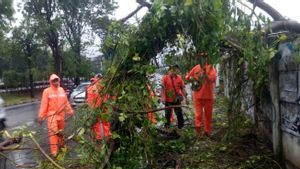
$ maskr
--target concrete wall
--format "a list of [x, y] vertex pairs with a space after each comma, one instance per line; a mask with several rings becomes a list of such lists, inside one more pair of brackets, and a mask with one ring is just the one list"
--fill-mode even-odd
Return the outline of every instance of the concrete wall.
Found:
[[[270, 66], [270, 73], [269, 77], [270, 83], [263, 92], [264, 97], [255, 108], [250, 106], [256, 102], [252, 92], [252, 84], [250, 80], [245, 86], [242, 95], [246, 98], [243, 103], [243, 107], [246, 111], [247, 115], [256, 123], [259, 125], [266, 135], [273, 143], [273, 150], [277, 160], [284, 162], [288, 169], [300, 169], [300, 104], [297, 100], [300, 95], [300, 64], [296, 63], [296, 58], [300, 56], [300, 43], [296, 41], [292, 42], [287, 42], [280, 45], [279, 44], [278, 53], [272, 60]], [[225, 94], [230, 98], [230, 91], [237, 85], [234, 84], [235, 74], [233, 73], [235, 62], [232, 58], [227, 58], [224, 69], [224, 78]]]
[[281, 54], [281, 57], [278, 63], [279, 75], [279, 101], [281, 118], [282, 144], [283, 155], [286, 160], [294, 166], [300, 168], [300, 106], [297, 100], [300, 95], [300, 72], [299, 65], [296, 61], [296, 58], [299, 53], [296, 49], [299, 43], [296, 42], [290, 42], [279, 45], [279, 50]]
[[292, 169], [296, 169], [300, 168], [300, 105], [297, 100], [300, 95], [300, 70], [295, 58], [297, 57], [298, 51], [296, 50], [297, 42], [289, 42], [279, 44], [278, 53], [272, 60], [270, 67], [270, 84], [268, 89], [266, 89], [270, 95], [267, 94], [265, 99], [260, 104], [260, 109], [262, 113], [259, 116], [261, 122], [262, 129], [272, 142], [273, 144], [273, 151], [278, 160], [286, 164], [287, 168]]

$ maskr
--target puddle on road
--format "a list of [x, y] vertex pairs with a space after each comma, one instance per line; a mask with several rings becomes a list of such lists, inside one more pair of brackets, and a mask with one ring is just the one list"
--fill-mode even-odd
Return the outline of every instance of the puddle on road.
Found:
[[[31, 139], [25, 137], [22, 141], [23, 145], [19, 148], [22, 150], [18, 150], [7, 152], [5, 153], [9, 160], [6, 160], [6, 165], [6, 169], [10, 169], [29, 168], [36, 168], [37, 164], [36, 161], [37, 161], [42, 158], [41, 153], [37, 152], [36, 147], [33, 143]], [[30, 123], [26, 123], [27, 129], [28, 130], [32, 131], [36, 131], [37, 133], [35, 136], [38, 141], [43, 148], [47, 151], [48, 149], [47, 145], [48, 143], [48, 132], [46, 129], [46, 123], [45, 123], [41, 126], [40, 126], [33, 122], [28, 122]], [[11, 129], [8, 130], [11, 134], [12, 132], [22, 128], [22, 126], [18, 126], [20, 127], [15, 127]], [[0, 166], [1, 169], [5, 168], [5, 164], [4, 167]], [[0, 164], [1, 166], [1, 161]]]

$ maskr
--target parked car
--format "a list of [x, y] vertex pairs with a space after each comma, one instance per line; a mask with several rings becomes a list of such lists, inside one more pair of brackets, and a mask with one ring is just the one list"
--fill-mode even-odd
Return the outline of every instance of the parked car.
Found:
[[76, 106], [83, 105], [86, 103], [86, 90], [89, 84], [90, 86], [91, 82], [83, 82], [81, 83], [74, 89], [70, 95], [70, 102], [72, 106]]
[[[3, 107], [4, 101], [1, 97], [0, 95], [0, 134], [1, 132], [0, 137], [0, 142], [1, 144], [4, 140], [2, 134], [4, 132], [2, 132], [5, 128], [6, 127], [5, 124], [5, 112]], [[6, 155], [8, 154], [4, 154], [4, 156], [0, 157], [0, 168], [3, 169], [1, 168], [6, 168], [6, 164], [7, 160], [5, 156]], [[4, 151], [3, 153], [5, 153]]]
[[74, 87], [75, 89], [73, 82], [69, 80], [67, 81], [65, 81], [63, 87], [64, 85], [64, 88], [68, 98], [70, 98], [71, 92], [72, 94]]

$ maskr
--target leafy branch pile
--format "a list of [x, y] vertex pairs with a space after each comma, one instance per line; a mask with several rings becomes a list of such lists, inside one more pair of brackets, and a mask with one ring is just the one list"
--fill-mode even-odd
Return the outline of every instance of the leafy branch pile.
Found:
[[[147, 110], [147, 106], [151, 101], [151, 105], [155, 105], [155, 99], [154, 101], [149, 98], [149, 92], [145, 86], [148, 82], [147, 75], [154, 73], [154, 66], [150, 64], [157, 54], [165, 49], [168, 44], [174, 44], [179, 41], [185, 41], [187, 47], [193, 50], [185, 50], [190, 56], [194, 55], [198, 52], [205, 50], [210, 53], [209, 62], [216, 65], [221, 59], [221, 55], [228, 55], [236, 57], [235, 69], [233, 69], [237, 82], [234, 88], [235, 94], [231, 92], [231, 98], [228, 111], [233, 113], [228, 114], [230, 123], [234, 129], [230, 132], [236, 131], [241, 125], [239, 122], [243, 116], [242, 107], [243, 103], [238, 101], [244, 96], [237, 94], [244, 89], [242, 86], [244, 82], [242, 77], [246, 76], [254, 81], [255, 89], [261, 89], [267, 83], [267, 65], [274, 52], [273, 48], [270, 48], [264, 44], [264, 38], [260, 24], [263, 21], [268, 22], [262, 19], [255, 22], [255, 27], [251, 29], [251, 16], [248, 16], [242, 11], [237, 8], [228, 1], [212, 0], [214, 1], [189, 1], [166, 0], [164, 1], [153, 1], [152, 6], [149, 12], [138, 26], [126, 25], [115, 21], [110, 27], [110, 31], [103, 46], [103, 52], [107, 55], [113, 56], [112, 66], [108, 69], [104, 84], [106, 92], [118, 98], [109, 104], [110, 118], [114, 125], [112, 129], [114, 134], [114, 147], [110, 162], [110, 166], [113, 168], [121, 167], [126, 168], [145, 168], [153, 165], [153, 159], [157, 154], [157, 148], [152, 149], [156, 143], [158, 134], [156, 128], [151, 126], [144, 114], [134, 113]], [[103, 163], [106, 153], [95, 151], [100, 157], [98, 163]], [[188, 64], [192, 59], [187, 57], [182, 57], [179, 64]], [[259, 72], [261, 76], [259, 80], [255, 80], [257, 75], [253, 72]], [[190, 68], [194, 64], [190, 64], [185, 68]], [[163, 147], [158, 148], [163, 151]]]

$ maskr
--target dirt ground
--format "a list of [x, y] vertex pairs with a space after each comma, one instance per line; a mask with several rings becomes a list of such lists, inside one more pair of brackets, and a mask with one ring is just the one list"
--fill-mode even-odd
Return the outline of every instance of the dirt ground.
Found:
[[[158, 149], [164, 148], [163, 152], [157, 154], [157, 164], [153, 168], [170, 168], [199, 169], [278, 169], [283, 168], [274, 160], [271, 148], [272, 144], [257, 130], [249, 120], [245, 120], [242, 125], [236, 133], [230, 133], [228, 130], [227, 118], [223, 101], [224, 101], [221, 96], [220, 99], [216, 99], [214, 108], [213, 121], [213, 131], [210, 137], [202, 136], [204, 137], [197, 137], [196, 132], [193, 126], [193, 112], [186, 112], [190, 118], [185, 127], [181, 132], [174, 128], [180, 136], [179, 138], [171, 139], [166, 139], [158, 144]], [[228, 135], [232, 135], [232, 137], [227, 137]]]

